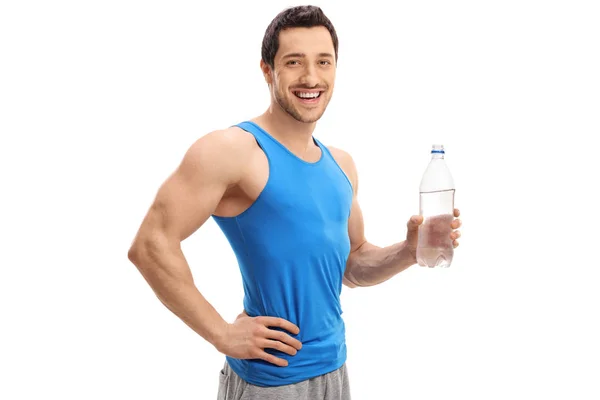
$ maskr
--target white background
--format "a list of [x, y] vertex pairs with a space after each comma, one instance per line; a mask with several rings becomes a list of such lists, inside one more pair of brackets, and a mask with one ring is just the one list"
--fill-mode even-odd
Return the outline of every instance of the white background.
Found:
[[[342, 296], [348, 335], [348, 362], [353, 399], [595, 399], [600, 398], [599, 294], [597, 137], [600, 132], [600, 14], [593, 1], [458, 1], [404, 2], [318, 2], [336, 26], [341, 41], [335, 95], [314, 136], [350, 152], [358, 163], [367, 236], [374, 244], [387, 245], [405, 239], [406, 221], [418, 211], [418, 183], [429, 160], [431, 143], [443, 142], [457, 187], [456, 206], [462, 210], [463, 236], [451, 269], [431, 270], [414, 267], [373, 288], [344, 289]], [[0, 257], [0, 399], [215, 399], [222, 356], [163, 306], [127, 258], [127, 250], [156, 191], [197, 137], [262, 113], [270, 100], [259, 67], [261, 38], [267, 25], [289, 2], [117, 1], [2, 1], [0, 8], [0, 169], [1, 184]], [[183, 244], [199, 289], [228, 321], [241, 312], [242, 286], [234, 255], [212, 219]]]

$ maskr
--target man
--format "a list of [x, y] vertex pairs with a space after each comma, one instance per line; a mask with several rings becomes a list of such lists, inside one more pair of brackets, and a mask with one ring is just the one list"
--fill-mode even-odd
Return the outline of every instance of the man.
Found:
[[[271, 94], [271, 104], [264, 114], [226, 129], [208, 133], [190, 146], [176, 170], [162, 185], [135, 238], [128, 255], [162, 302], [196, 332], [227, 357], [220, 376], [219, 399], [350, 399], [346, 360], [345, 333], [339, 298], [343, 283], [349, 287], [372, 286], [387, 280], [415, 263], [420, 216], [410, 217], [406, 241], [381, 249], [365, 240], [361, 211], [357, 199], [358, 184], [357, 171], [350, 155], [339, 149], [325, 146], [311, 135], [331, 98], [335, 81], [338, 41], [334, 26], [318, 7], [302, 6], [284, 10], [269, 24], [263, 40], [261, 67]], [[222, 229], [238, 259], [244, 286], [244, 310], [233, 323], [226, 322], [196, 288], [179, 243], [197, 231], [211, 215]], [[451, 239], [457, 247], [459, 219], [452, 221]]]

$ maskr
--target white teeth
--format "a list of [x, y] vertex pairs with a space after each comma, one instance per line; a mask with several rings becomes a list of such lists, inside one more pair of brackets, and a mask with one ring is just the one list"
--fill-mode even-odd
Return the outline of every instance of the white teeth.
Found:
[[295, 92], [295, 94], [299, 97], [304, 98], [311, 99], [319, 97], [320, 93], [321, 92], [314, 92], [310, 93], [306, 92]]

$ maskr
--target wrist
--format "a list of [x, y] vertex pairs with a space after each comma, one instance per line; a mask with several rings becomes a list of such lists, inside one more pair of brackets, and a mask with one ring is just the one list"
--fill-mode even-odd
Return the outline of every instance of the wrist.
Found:
[[209, 334], [207, 339], [218, 351], [222, 352], [226, 339], [225, 341], [230, 324], [223, 320], [221, 320], [213, 326]]
[[404, 242], [404, 247], [405, 257], [402, 257], [408, 260], [411, 264], [415, 264], [417, 263], [417, 259], [416, 255], [417, 251], [417, 245], [412, 245], [407, 241]]

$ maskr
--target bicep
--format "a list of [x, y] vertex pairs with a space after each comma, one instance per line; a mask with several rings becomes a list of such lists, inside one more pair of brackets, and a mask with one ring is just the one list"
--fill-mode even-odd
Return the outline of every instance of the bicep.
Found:
[[216, 208], [228, 187], [236, 182], [241, 170], [238, 166], [239, 160], [223, 140], [214, 133], [201, 138], [188, 149], [179, 165], [160, 187], [149, 210], [144, 219], [138, 233], [138, 241], [143, 242], [160, 244], [160, 246], [177, 246], [204, 224]]
[[144, 221], [142, 228], [163, 234], [173, 241], [181, 242], [195, 232], [209, 217], [225, 191], [227, 185], [216, 179], [208, 177], [193, 177], [183, 164], [167, 179], [159, 189]]

